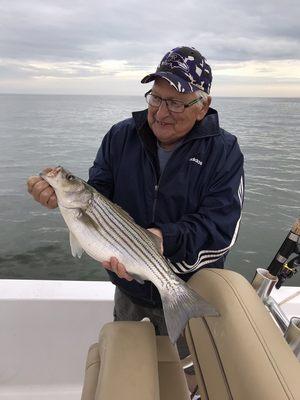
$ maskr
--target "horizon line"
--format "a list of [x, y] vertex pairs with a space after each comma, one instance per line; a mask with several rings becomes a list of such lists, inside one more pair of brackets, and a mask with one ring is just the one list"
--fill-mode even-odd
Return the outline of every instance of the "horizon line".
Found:
[[[73, 94], [67, 93], [19, 93], [11, 92], [13, 93], [4, 92], [0, 92], [0, 96], [7, 95], [22, 95], [26, 96], [30, 95], [35, 96], [92, 96], [90, 97], [95, 96], [93, 97], [100, 96], [104, 96], [125, 97], [143, 97], [143, 95], [135, 94], [89, 94], [77, 93]], [[270, 98], [291, 99], [300, 99], [300, 95], [298, 96], [246, 96], [248, 95], [242, 96], [238, 96], [230, 95], [232, 96], [213, 95], [212, 98]]]

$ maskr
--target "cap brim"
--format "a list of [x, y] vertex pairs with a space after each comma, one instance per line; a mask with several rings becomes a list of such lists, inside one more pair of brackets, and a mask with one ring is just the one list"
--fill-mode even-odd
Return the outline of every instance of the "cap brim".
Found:
[[154, 80], [159, 77], [164, 79], [168, 81], [171, 86], [175, 88], [178, 92], [183, 92], [185, 93], [194, 92], [200, 89], [196, 86], [188, 82], [174, 74], [167, 72], [159, 71], [161, 72], [156, 72], [145, 76], [141, 81], [141, 83], [148, 83]]

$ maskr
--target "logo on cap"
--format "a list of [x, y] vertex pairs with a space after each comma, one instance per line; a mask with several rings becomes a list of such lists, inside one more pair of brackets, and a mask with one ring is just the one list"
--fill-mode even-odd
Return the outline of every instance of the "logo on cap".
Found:
[[187, 64], [186, 63], [186, 59], [185, 59], [180, 55], [174, 52], [175, 53], [170, 52], [166, 59], [163, 59], [160, 65], [161, 67], [164, 66], [165, 66], [172, 69], [178, 68], [183, 70], [184, 72], [188, 72], [189, 70], [189, 68]]

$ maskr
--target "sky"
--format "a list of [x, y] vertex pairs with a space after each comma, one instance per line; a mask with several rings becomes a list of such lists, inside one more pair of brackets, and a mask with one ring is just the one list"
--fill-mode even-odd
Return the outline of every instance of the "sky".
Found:
[[161, 59], [166, 52], [177, 46], [193, 46], [205, 56], [213, 71], [212, 96], [296, 97], [300, 97], [300, 0], [205, 0], [109, 0], [0, 0], [0, 93], [83, 94], [141, 95], [152, 86], [139, 83], [147, 73], [154, 72]]

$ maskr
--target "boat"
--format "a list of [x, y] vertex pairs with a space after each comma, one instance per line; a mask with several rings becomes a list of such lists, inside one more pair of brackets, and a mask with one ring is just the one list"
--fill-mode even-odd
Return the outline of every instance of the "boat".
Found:
[[167, 337], [156, 337], [150, 321], [129, 322], [112, 322], [114, 287], [110, 282], [10, 280], [0, 279], [0, 400], [73, 400], [77, 399], [88, 400], [136, 399], [153, 400], [188, 400], [190, 396], [184, 376], [184, 369], [192, 359], [202, 400], [300, 399], [300, 317], [300, 287], [282, 287], [278, 291], [274, 287], [278, 281], [268, 270], [259, 269], [252, 285], [241, 275], [228, 269], [223, 270], [206, 268], [200, 271], [190, 279], [189, 284], [220, 311], [220, 316], [190, 319], [185, 331], [191, 354], [188, 360], [180, 361], [177, 352]]

